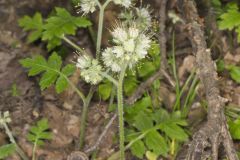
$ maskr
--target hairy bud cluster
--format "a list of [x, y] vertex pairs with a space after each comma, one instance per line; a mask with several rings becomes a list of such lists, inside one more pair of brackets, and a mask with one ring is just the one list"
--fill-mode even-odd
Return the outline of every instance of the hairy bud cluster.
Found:
[[112, 1], [116, 4], [121, 5], [127, 8], [130, 7], [131, 3], [131, 0], [114, 0]]
[[128, 24], [132, 24], [133, 19], [135, 23], [135, 24], [139, 29], [143, 30], [147, 30], [151, 25], [151, 13], [150, 15], [151, 11], [150, 13], [149, 8], [148, 6], [146, 7], [136, 8], [132, 8], [135, 10], [126, 11], [120, 14], [120, 18], [124, 20], [124, 22]]
[[87, 83], [96, 84], [102, 80], [102, 76], [99, 73], [101, 72], [102, 68], [99, 64], [97, 60], [91, 58], [91, 57], [85, 55], [78, 57], [78, 58], [76, 66], [81, 69], [81, 75]]

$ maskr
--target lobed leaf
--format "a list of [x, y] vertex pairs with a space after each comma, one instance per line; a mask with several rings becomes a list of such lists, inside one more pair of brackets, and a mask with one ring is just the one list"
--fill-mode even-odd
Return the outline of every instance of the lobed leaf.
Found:
[[24, 27], [22, 28], [26, 31], [31, 31], [29, 36], [28, 37], [28, 42], [30, 43], [35, 41], [41, 38], [43, 30], [43, 23], [42, 16], [38, 11], [32, 18], [28, 16], [25, 16], [18, 21], [20, 27]]
[[132, 154], [141, 159], [143, 159], [143, 157], [145, 153], [145, 151], [146, 149], [144, 144], [143, 141], [139, 140], [135, 142], [130, 148]]
[[166, 156], [166, 153], [167, 155], [169, 148], [168, 150], [168, 146], [164, 138], [155, 130], [151, 131], [146, 135], [145, 140], [147, 147], [153, 151], [156, 155], [162, 155]]
[[28, 75], [30, 76], [34, 76], [43, 73], [39, 83], [41, 90], [43, 90], [49, 87], [54, 84], [56, 84], [55, 88], [57, 93], [60, 93], [65, 90], [68, 86], [68, 79], [67, 77], [73, 74], [75, 70], [75, 66], [73, 64], [69, 64], [64, 67], [61, 70], [62, 65], [62, 61], [60, 56], [55, 52], [49, 57], [48, 61], [47, 61], [40, 55], [38, 55], [32, 58], [28, 58], [20, 60], [20, 64], [21, 63], [23, 67], [25, 67], [29, 69], [29, 71]]
[[16, 148], [15, 144], [7, 144], [0, 147], [0, 159], [6, 158], [15, 152]]
[[38, 121], [36, 126], [31, 127], [29, 132], [27, 136], [27, 139], [31, 142], [39, 146], [44, 144], [44, 140], [48, 140], [52, 138], [52, 136], [51, 132], [47, 131], [49, 128], [49, 127], [47, 119], [43, 119], [39, 121]]

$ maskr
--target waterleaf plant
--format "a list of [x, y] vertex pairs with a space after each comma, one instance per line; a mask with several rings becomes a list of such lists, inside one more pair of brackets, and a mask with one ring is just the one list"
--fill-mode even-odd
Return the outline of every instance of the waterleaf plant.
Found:
[[[124, 141], [125, 143], [124, 132], [123, 103], [123, 93], [125, 74], [131, 70], [135, 70], [138, 63], [146, 57], [151, 46], [151, 36], [148, 34], [146, 24], [148, 26], [151, 18], [147, 8], [136, 9], [136, 14], [139, 18], [131, 23], [126, 22], [118, 23], [111, 32], [113, 45], [101, 51], [101, 45], [104, 15], [104, 11], [110, 2], [129, 8], [132, 4], [131, 0], [107, 0], [101, 4], [98, 0], [94, 1], [90, 0], [83, 0], [77, 5], [80, 7], [80, 11], [85, 15], [94, 12], [98, 7], [99, 11], [99, 18], [96, 49], [96, 58], [92, 57], [85, 51], [68, 39], [65, 35], [75, 35], [77, 27], [87, 27], [91, 25], [91, 22], [84, 18], [71, 16], [65, 9], [60, 8], [56, 8], [56, 14], [43, 21], [41, 16], [38, 12], [33, 18], [29, 17], [25, 17], [19, 21], [20, 26], [24, 27], [26, 31], [31, 31], [31, 37], [28, 38], [30, 43], [31, 42], [41, 38], [41, 39], [48, 42], [48, 49], [51, 50], [60, 45], [62, 39], [80, 52], [80, 54], [76, 62], [75, 66], [69, 65], [62, 67], [62, 62], [60, 56], [55, 52], [48, 58], [48, 62], [43, 56], [38, 55], [32, 58], [28, 58], [20, 61], [23, 66], [29, 69], [29, 76], [42, 75], [39, 83], [42, 90], [54, 85], [58, 93], [62, 92], [69, 85], [76, 91], [83, 101], [83, 107], [81, 121], [80, 147], [82, 147], [84, 135], [87, 110], [95, 88], [93, 86], [86, 97], [69, 79], [75, 70], [76, 66], [80, 70], [81, 76], [86, 82], [95, 85], [105, 79], [112, 83], [117, 89], [118, 111], [119, 123], [120, 159], [125, 160], [124, 147]], [[40, 26], [34, 26], [35, 20]]]
[[36, 160], [36, 158], [35, 153], [38, 146], [42, 146], [44, 144], [44, 140], [50, 140], [52, 136], [51, 132], [47, 131], [49, 130], [48, 120], [46, 119], [42, 119], [37, 122], [36, 126], [33, 126], [31, 127], [29, 132], [27, 136], [27, 139], [34, 144], [32, 154], [32, 160]]

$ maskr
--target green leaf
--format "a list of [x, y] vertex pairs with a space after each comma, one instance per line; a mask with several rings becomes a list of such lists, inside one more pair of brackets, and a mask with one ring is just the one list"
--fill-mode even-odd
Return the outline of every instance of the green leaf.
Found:
[[238, 66], [231, 66], [226, 68], [230, 71], [230, 74], [231, 78], [237, 82], [238, 83], [240, 83], [240, 67]]
[[44, 119], [41, 120], [37, 122], [37, 125], [30, 128], [30, 130], [27, 136], [28, 141], [29, 141], [39, 146], [44, 144], [44, 140], [50, 140], [52, 138], [52, 134], [48, 131], [47, 130], [49, 129], [48, 120], [44, 118]]
[[20, 27], [24, 27], [22, 28], [26, 31], [32, 31], [28, 37], [28, 42], [30, 43], [35, 41], [39, 39], [40, 38], [41, 38], [43, 30], [43, 22], [41, 14], [37, 12], [33, 17], [34, 18], [28, 17], [30, 16], [25, 16], [18, 21]]
[[168, 146], [165, 140], [156, 130], [153, 130], [151, 131], [147, 134], [145, 138], [145, 142], [148, 148], [153, 151], [156, 155], [161, 155], [166, 156], [169, 149], [168, 150]]
[[218, 60], [216, 64], [217, 64], [217, 71], [220, 72], [224, 71], [225, 67], [225, 65], [224, 60], [220, 60], [222, 59]]
[[75, 72], [76, 67], [72, 64], [70, 64], [66, 65], [66, 66], [62, 68], [61, 73], [64, 75], [60, 75], [56, 82], [56, 84], [55, 88], [57, 93], [60, 93], [64, 91], [68, 86], [68, 82], [66, 78], [67, 77], [71, 75]]
[[133, 119], [135, 120], [134, 125], [138, 130], [143, 131], [148, 129], [152, 127], [153, 127], [153, 122], [151, 118], [143, 111], [142, 111]]
[[59, 45], [59, 43], [61, 36], [66, 35], [75, 35], [76, 31], [78, 27], [87, 27], [91, 25], [91, 22], [85, 18], [83, 17], [75, 17], [70, 14], [66, 9], [57, 7], [55, 8], [56, 12], [56, 16], [52, 16], [46, 20], [46, 24], [44, 26], [45, 31], [43, 33], [42, 40], [48, 41], [52, 41], [55, 43], [50, 43], [52, 44], [48, 45], [48, 49], [50, 50]]
[[39, 83], [42, 90], [43, 90], [49, 87], [55, 83], [56, 83], [56, 89], [57, 93], [60, 93], [65, 90], [68, 86], [68, 76], [72, 75], [73, 74], [75, 70], [75, 66], [71, 64], [67, 65], [61, 69], [62, 63], [61, 57], [55, 52], [49, 57], [48, 61], [47, 61], [40, 55], [38, 55], [32, 58], [28, 58], [20, 60], [20, 64], [21, 63], [23, 67], [25, 67], [29, 69], [29, 71], [28, 75], [30, 76], [34, 76], [43, 73]]
[[129, 96], [130, 95], [135, 91], [138, 86], [138, 82], [135, 76], [127, 76], [124, 81], [124, 87], [123, 85], [124, 89], [125, 95]]
[[107, 81], [105, 81], [105, 82], [101, 84], [98, 86], [98, 90], [99, 94], [103, 100], [108, 100], [106, 99], [110, 98], [111, 92], [112, 92], [112, 88], [113, 86], [111, 82]]
[[47, 62], [46, 61], [41, 55], [38, 55], [34, 57], [32, 58], [34, 59], [28, 58], [20, 60], [21, 65], [26, 68], [29, 68], [30, 69], [28, 73], [29, 76], [34, 76], [41, 73], [41, 72], [45, 71], [46, 68], [44, 67], [47, 66]]
[[141, 159], [143, 159], [143, 158], [145, 151], [145, 146], [143, 142], [144, 141], [139, 140], [135, 142], [130, 148], [132, 154], [137, 157]]
[[4, 145], [0, 147], [0, 159], [6, 158], [15, 152], [16, 148], [15, 144], [6, 144], [8, 145]]
[[168, 136], [172, 139], [177, 139], [175, 140], [183, 141], [187, 140], [188, 136], [183, 129], [176, 124], [172, 122], [168, 123], [165, 123], [161, 124], [161, 125], [160, 129], [164, 132], [165, 132], [167, 136]]
[[238, 7], [236, 3], [232, 3], [234, 4], [230, 4], [228, 9], [226, 13], [222, 14], [220, 17], [219, 25], [219, 29], [224, 30], [222, 29], [227, 29], [232, 30], [234, 27], [238, 27], [240, 24], [240, 12], [238, 11]]
[[129, 123], [131, 124], [134, 123], [135, 120], [134, 119], [137, 114], [138, 116], [138, 113], [145, 110], [150, 106], [152, 105], [151, 101], [151, 97], [147, 96], [148, 97], [145, 97], [138, 101], [133, 105], [131, 107], [127, 107], [123, 108], [126, 110], [124, 110], [126, 114], [125, 115], [125, 120]]
[[165, 110], [164, 109], [160, 109], [158, 110], [152, 115], [153, 119], [157, 124], [167, 121], [170, 117], [169, 113]]
[[155, 64], [154, 66], [153, 62], [147, 61], [145, 62], [143, 62], [143, 63], [139, 69], [138, 72], [140, 77], [147, 77], [151, 75], [156, 69]]
[[152, 57], [159, 56], [160, 52], [160, 46], [158, 42], [154, 41], [151, 43], [151, 46], [148, 52]]
[[239, 140], [240, 138], [240, 119], [238, 119], [234, 121], [229, 121], [228, 123], [230, 132], [233, 139]]

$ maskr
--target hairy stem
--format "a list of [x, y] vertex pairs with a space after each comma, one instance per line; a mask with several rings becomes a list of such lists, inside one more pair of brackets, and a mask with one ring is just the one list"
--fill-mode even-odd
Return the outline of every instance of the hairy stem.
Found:
[[86, 121], [88, 113], [88, 108], [93, 95], [94, 91], [93, 87], [91, 87], [89, 93], [84, 102], [83, 107], [81, 118], [80, 133], [79, 142], [80, 140], [79, 144], [79, 146], [81, 150], [84, 144], [85, 131], [86, 125]]
[[61, 36], [62, 39], [71, 46], [78, 51], [83, 54], [86, 54], [84, 50], [85, 49], [80, 48], [78, 45], [73, 42], [68, 38], [64, 36]]
[[[94, 93], [95, 92], [94, 87], [91, 87], [88, 95], [84, 101], [83, 102], [83, 109], [81, 118], [80, 135], [79, 139], [80, 143], [80, 149], [82, 149], [84, 142], [85, 132], [88, 109], [89, 104]], [[96, 47], [96, 57], [98, 61], [100, 58], [100, 54], [102, 38], [103, 26], [104, 15], [104, 11], [106, 7], [111, 1], [112, 0], [107, 0], [102, 6], [98, 0], [96, 0], [97, 3], [100, 9], [99, 21], [98, 28], [97, 42]]]
[[23, 151], [18, 145], [15, 140], [12, 134], [12, 133], [8, 127], [9, 126], [5, 123], [3, 123], [3, 124], [5, 131], [9, 138], [11, 143], [12, 143], [16, 146], [16, 150], [17, 152], [23, 160], [29, 160], [25, 153]]
[[99, 15], [98, 28], [97, 42], [96, 49], [96, 57], [99, 61], [100, 57], [101, 45], [102, 39], [103, 25], [104, 17], [104, 13], [105, 9], [107, 6], [111, 1], [112, 0], [108, 0], [102, 5], [101, 6], [99, 2], [98, 4], [100, 9]]
[[35, 141], [32, 153], [32, 160], [36, 160], [35, 156], [37, 144], [36, 145], [36, 141]]
[[124, 135], [124, 120], [123, 113], [124, 115], [123, 110], [123, 82], [127, 65], [125, 65], [122, 70], [120, 74], [117, 88], [117, 92], [118, 106], [118, 112], [119, 124], [119, 128], [120, 146], [119, 144], [120, 152], [120, 160], [125, 160], [124, 143], [125, 140]]

